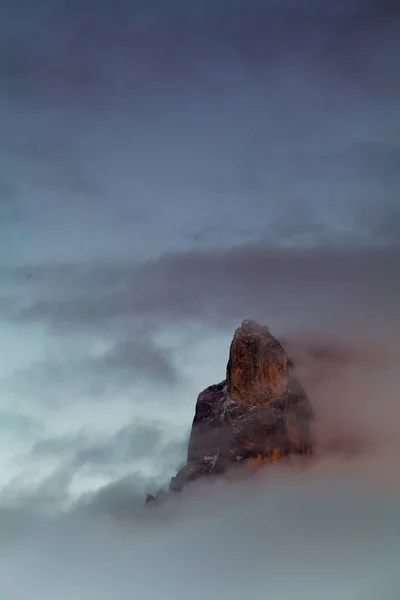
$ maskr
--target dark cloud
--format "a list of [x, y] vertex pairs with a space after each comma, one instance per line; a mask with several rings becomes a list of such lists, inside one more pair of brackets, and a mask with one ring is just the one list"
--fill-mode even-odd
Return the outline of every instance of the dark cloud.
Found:
[[[61, 471], [69, 470], [71, 477], [83, 469], [95, 473], [112, 473], [113, 469], [137, 464], [137, 461], [144, 459], [151, 461], [153, 465], [153, 474], [151, 478], [142, 475], [143, 482], [146, 478], [147, 485], [152, 484], [165, 478], [165, 472], [173, 469], [184, 460], [186, 451], [187, 435], [181, 439], [171, 439], [170, 434], [165, 430], [165, 426], [150, 422], [146, 423], [134, 422], [118, 430], [114, 435], [106, 436], [94, 435], [84, 431], [69, 435], [51, 438], [44, 438], [35, 443], [31, 452], [32, 458], [37, 460], [44, 459], [54, 460], [62, 464]], [[188, 422], [188, 432], [190, 426]]]
[[[397, 273], [399, 261], [399, 250], [397, 246], [366, 247], [355, 245], [302, 248], [281, 248], [258, 245], [205, 252], [185, 252], [167, 255], [144, 264], [127, 263], [96, 266], [59, 267], [50, 265], [31, 269], [35, 277], [41, 279], [35, 301], [25, 304], [23, 298], [16, 298], [13, 318], [20, 323], [43, 323], [54, 327], [105, 328], [111, 324], [117, 328], [120, 321], [143, 330], [195, 320], [231, 327], [238, 319], [251, 315], [266, 321], [287, 315], [288, 322], [297, 317], [311, 317], [310, 312], [323, 319], [331, 316], [358, 319], [382, 320], [389, 315], [394, 316], [398, 305], [399, 289]], [[129, 360], [129, 350], [125, 356], [123, 345], [109, 360]], [[150, 365], [158, 362], [149, 356]], [[65, 289], [65, 297], [59, 291]]]
[[[98, 333], [104, 333], [103, 339], [110, 348], [94, 355], [86, 344], [89, 338], [82, 337], [85, 342], [82, 348], [72, 353], [66, 348], [56, 356], [49, 354], [40, 360], [33, 360], [29, 365], [18, 368], [8, 378], [4, 377], [3, 384], [8, 384], [10, 390], [17, 391], [37, 399], [42, 403], [53, 405], [70, 403], [83, 394], [92, 397], [94, 402], [100, 401], [110, 393], [115, 393], [119, 390], [128, 388], [133, 385], [149, 382], [163, 386], [174, 386], [183, 380], [172, 359], [171, 352], [167, 349], [161, 348], [151, 341], [150, 334], [147, 339], [131, 328], [132, 340], [111, 342], [107, 338], [108, 328], [100, 328]], [[68, 338], [68, 325], [64, 322], [61, 334], [57, 339], [60, 344]], [[72, 326], [76, 332], [80, 327], [78, 323]], [[111, 338], [118, 338], [118, 329]]]
[[69, 463], [64, 463], [43, 479], [38, 483], [34, 484], [30, 484], [24, 481], [24, 477], [17, 477], [11, 480], [1, 491], [1, 506], [13, 510], [21, 511], [27, 515], [44, 514], [50, 514], [61, 511], [64, 503], [68, 495], [68, 487], [73, 479], [74, 471]]
[[[136, 242], [144, 254], [160, 254], [167, 247], [236, 243], [256, 237], [261, 226], [268, 224], [268, 236], [298, 239], [291, 217], [296, 205], [304, 205], [302, 238], [358, 227], [361, 237], [376, 234], [369, 213], [377, 219], [379, 237], [398, 235], [388, 225], [397, 211], [398, 145], [379, 141], [393, 136], [398, 80], [395, 76], [399, 26], [393, 6], [370, 2], [250, 2], [150, 3], [152, 4], [89, 2], [61, 4], [39, 3], [25, 18], [9, 13], [7, 29], [0, 37], [6, 108], [1, 140], [5, 157], [2, 180], [14, 197], [5, 204], [2, 237], [6, 255], [41, 256], [74, 254], [84, 259], [89, 255], [136, 254]], [[24, 245], [12, 242], [17, 238], [25, 241]]]
[[[174, 474], [175, 470], [185, 460], [187, 436], [178, 439], [172, 438], [162, 425], [136, 422], [125, 426], [112, 435], [96, 435], [87, 431], [56, 437], [41, 437], [32, 447], [29, 459], [41, 463], [50, 461], [53, 465], [52, 472], [37, 483], [25, 482], [23, 477], [13, 478], [1, 492], [1, 505], [10, 509], [26, 510], [30, 513], [44, 514], [62, 511], [71, 504], [70, 489], [75, 477], [80, 474], [106, 476], [111, 482], [93, 491], [84, 493], [72, 502], [73, 510], [94, 514], [102, 513], [123, 518], [133, 514], [134, 508], [143, 504], [147, 492], [154, 491], [167, 482], [168, 474]], [[141, 460], [151, 461], [152, 466], [151, 474], [138, 466]], [[115, 472], [125, 468], [132, 472], [128, 475], [116, 477]]]
[[[194, 6], [179, 2], [146, 5], [126, 2], [94, 4], [90, 2], [55, 7], [44, 3], [32, 16], [33, 29], [20, 25], [18, 33], [3, 42], [2, 55], [3, 70], [14, 90], [34, 93], [65, 92], [70, 98], [72, 90], [79, 92], [83, 100], [88, 90], [112, 89], [115, 94], [133, 90], [139, 95], [144, 86], [155, 86], [156, 78], [177, 77], [188, 82], [204, 77], [204, 63], [217, 55], [226, 60], [228, 50], [231, 58], [241, 62], [248, 68], [261, 68], [284, 58], [307, 57], [314, 67], [325, 65], [357, 77], [358, 83], [378, 62], [383, 68], [374, 75], [382, 85], [388, 81], [388, 69], [378, 56], [373, 63], [368, 62], [373, 56], [371, 34], [377, 31], [381, 34], [380, 42], [387, 43], [383, 35], [393, 29], [398, 11], [393, 4], [359, 0], [355, 2], [328, 2], [253, 2], [217, 3], [201, 2]], [[123, 82], [111, 67], [117, 63], [124, 74]], [[44, 26], [48, 35], [41, 35]]]
[[304, 335], [286, 339], [282, 336], [280, 340], [290, 356], [295, 367], [300, 368], [305, 367], [309, 369], [311, 365], [316, 376], [324, 381], [327, 369], [336, 374], [350, 365], [354, 367], [360, 366], [364, 368], [378, 369], [390, 365], [397, 364], [398, 356], [393, 354], [393, 347], [382, 344], [366, 345], [362, 343], [351, 343], [342, 335], [329, 338], [325, 335], [321, 336], [316, 335], [308, 337]]
[[119, 519], [126, 521], [133, 519], [135, 512], [144, 506], [144, 502], [147, 492], [154, 491], [161, 479], [151, 479], [143, 475], [137, 474], [127, 476], [102, 487], [93, 493], [88, 493], [81, 496], [74, 506], [74, 511], [85, 514], [94, 515], [104, 515]]
[[2, 435], [13, 434], [21, 435], [24, 437], [29, 437], [33, 434], [42, 433], [42, 425], [38, 419], [30, 415], [24, 414], [18, 411], [4, 410], [0, 410], [0, 431]]
[[109, 370], [118, 369], [138, 372], [142, 375], [150, 377], [155, 377], [159, 380], [168, 383], [175, 383], [179, 380], [179, 376], [170, 359], [168, 350], [163, 350], [146, 340], [141, 339], [136, 341], [127, 341], [118, 343], [107, 353], [102, 358], [97, 361], [99, 369], [104, 369]]
[[37, 458], [50, 457], [56, 457], [69, 463], [78, 469], [82, 467], [99, 468], [106, 468], [132, 462], [134, 459], [153, 458], [159, 457], [165, 459], [165, 450], [172, 451], [176, 443], [176, 448], [180, 453], [187, 440], [170, 443], [167, 433], [161, 425], [146, 423], [133, 423], [120, 429], [114, 435], [103, 437], [91, 435], [84, 431], [68, 436], [45, 439], [38, 441], [32, 449], [32, 455]]

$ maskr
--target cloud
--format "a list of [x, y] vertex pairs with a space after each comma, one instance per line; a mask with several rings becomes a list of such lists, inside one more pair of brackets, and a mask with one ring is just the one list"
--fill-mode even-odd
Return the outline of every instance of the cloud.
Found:
[[[25, 461], [27, 465], [40, 464], [45, 476], [32, 478], [28, 470], [11, 479], [2, 491], [0, 498], [2, 506], [16, 508], [39, 514], [54, 513], [75, 505], [77, 510], [107, 514], [121, 517], [133, 511], [118, 513], [119, 507], [128, 507], [134, 497], [136, 505], [142, 505], [147, 493], [159, 489], [185, 460], [190, 422], [187, 427], [187, 435], [172, 434], [163, 423], [137, 420], [120, 428], [114, 433], [100, 435], [88, 427], [68, 434], [47, 437], [43, 431], [33, 444]], [[95, 487], [89, 485], [94, 478]]]
[[181, 455], [187, 440], [171, 441], [162, 424], [137, 422], [126, 425], [112, 435], [106, 436], [91, 435], [86, 430], [73, 435], [42, 439], [35, 444], [32, 449], [33, 458], [57, 457], [69, 463], [77, 469], [87, 466], [94, 468], [105, 468], [130, 463], [135, 459], [141, 459], [145, 458], [152, 459], [162, 458], [168, 461], [165, 452], [173, 454], [174, 445]]
[[[113, 393], [129, 388], [133, 385], [139, 387], [148, 382], [160, 387], [173, 387], [183, 380], [173, 360], [171, 351], [167, 348], [158, 347], [151, 339], [149, 334], [147, 339], [132, 330], [132, 339], [124, 340], [126, 333], [121, 335], [121, 340], [117, 342], [118, 334], [114, 336], [115, 344], [101, 330], [97, 332], [97, 340], [91, 339], [89, 335], [81, 336], [81, 347], [71, 351], [68, 345], [68, 332], [58, 333], [56, 341], [62, 344], [51, 355], [51, 349], [41, 358], [19, 367], [2, 380], [5, 389], [22, 393], [35, 398], [41, 398], [41, 402], [51, 405], [72, 402], [75, 397], [85, 395], [91, 396], [99, 401]], [[92, 350], [95, 345], [101, 346], [99, 350]]]
[[21, 434], [25, 437], [29, 437], [32, 433], [41, 432], [42, 428], [40, 421], [32, 417], [17, 411], [8, 411], [2, 410], [0, 413], [0, 429], [2, 436], [12, 433], [16, 433]]
[[64, 508], [68, 499], [68, 488], [74, 475], [74, 471], [70, 464], [64, 463], [48, 475], [38, 482], [33, 483], [26, 478], [27, 473], [23, 472], [10, 480], [3, 488], [1, 492], [1, 508], [19, 513], [20, 511], [28, 519], [41, 514], [47, 515], [57, 513]]
[[[190, 82], [204, 75], [204, 61], [212, 55], [226, 54], [226, 47], [234, 60], [244, 62], [247, 68], [257, 68], [291, 55], [312, 60], [315, 66], [330, 60], [334, 66], [361, 79], [369, 61], [352, 44], [352, 36], [357, 36], [358, 46], [372, 53], [368, 45], [370, 31], [382, 30], [398, 14], [397, 8], [389, 3], [360, 0], [354, 2], [336, 2], [334, 8], [328, 2], [238, 2], [231, 6], [224, 2], [215, 3], [201, 2], [199, 6], [188, 6], [181, 2], [155, 3], [148, 7], [141, 4], [103, 2], [101, 7], [88, 2], [68, 5], [68, 9], [51, 10], [50, 4], [42, 4], [42, 10], [33, 14], [29, 28], [26, 23], [12, 36], [16, 22], [10, 17], [10, 36], [3, 43], [2, 52], [7, 81], [15, 93], [42, 94], [52, 86], [55, 93], [68, 92], [70, 98], [73, 93], [86, 94], [94, 91], [115, 89], [118, 75], [111, 70], [116, 63], [126, 75], [120, 85], [124, 91], [134, 89], [140, 95], [141, 86], [154, 84], [155, 75], [162, 79], [171, 75]], [[48, 35], [40, 37], [39, 32], [45, 23]]]
[[99, 488], [94, 492], [83, 494], [75, 504], [74, 509], [78, 514], [90, 515], [98, 515], [128, 522], [133, 519], [136, 512], [142, 512], [143, 506], [147, 493], [153, 492], [161, 483], [160, 478], [151, 478], [139, 473], [133, 473]]
[[[187, 323], [192, 320], [230, 327], [243, 317], [253, 316], [268, 323], [285, 316], [289, 324], [296, 319], [311, 320], [312, 316], [324, 320], [335, 319], [377, 322], [396, 316], [399, 294], [397, 271], [400, 250], [397, 245], [384, 246], [330, 245], [305, 248], [289, 247], [285, 248], [258, 244], [224, 250], [194, 251], [169, 254], [143, 264], [126, 262], [117, 264], [63, 266], [51, 265], [29, 269], [38, 280], [36, 297], [30, 302], [21, 297], [15, 299], [12, 317], [18, 324], [43, 323], [55, 328], [86, 327], [91, 331], [124, 328], [142, 331], [145, 341], [149, 331], [170, 325]], [[123, 343], [108, 356], [107, 363], [129, 361], [129, 353], [133, 347], [133, 364], [141, 354], [132, 345]], [[149, 351], [143, 353], [143, 361], [157, 369], [163, 362], [162, 357]], [[168, 370], [164, 362], [161, 373], [167, 374]]]
[[[399, 213], [397, 204], [400, 172], [396, 114], [399, 4], [385, 0], [155, 3], [72, 1], [66, 9], [44, 1], [25, 13], [15, 2], [4, 3], [6, 29], [0, 33], [3, 102], [0, 242], [2, 256], [0, 306], [3, 321], [8, 319], [2, 365], [3, 433], [5, 482], [0, 510], [0, 581], [4, 600], [108, 600], [112, 598], [238, 598], [269, 595], [273, 598], [366, 600], [398, 592], [398, 399]], [[185, 439], [200, 386], [213, 383], [221, 343], [246, 316], [261, 320], [286, 343], [315, 408], [316, 457], [310, 470], [292, 470], [196, 487], [158, 511], [144, 511], [144, 494], [166, 483], [185, 455]], [[154, 424], [154, 414], [171, 423]]]
[[[85, 260], [95, 257], [160, 255], [168, 247], [230, 245], [256, 239], [263, 232], [266, 238], [292, 240], [357, 233], [361, 237], [398, 235], [390, 231], [397, 211], [398, 163], [397, 117], [393, 101], [397, 94], [396, 66], [398, 21], [376, 3], [368, 2], [307, 2], [208, 2], [188, 6], [179, 2], [148, 5], [105, 1], [99, 6], [86, 2], [56, 8], [47, 2], [24, 18], [9, 9], [7, 30], [1, 33], [4, 79], [3, 94], [7, 108], [2, 131], [4, 186], [11, 191], [1, 218], [3, 255], [17, 264], [27, 260], [45, 262], [51, 255], [60, 260]], [[304, 207], [301, 227], [295, 224], [299, 203]], [[24, 244], [13, 244], [14, 239], [24, 239]]]
[[195, 600], [211, 595], [237, 600], [250, 593], [256, 596], [267, 593], [277, 600], [315, 598], [354, 600], [380, 597], [385, 600], [394, 597], [399, 585], [396, 557], [398, 553], [399, 535], [396, 498], [371, 488], [356, 478], [353, 483], [332, 473], [330, 477], [315, 473], [306, 478], [294, 473], [285, 476], [278, 472], [266, 479], [260, 477], [247, 485], [237, 482], [197, 489], [195, 494], [179, 498], [159, 511], [149, 511], [135, 506], [134, 497], [130, 506], [126, 488], [113, 487], [110, 500], [103, 493], [102, 504], [114, 507], [118, 497], [120, 514], [132, 512], [123, 522], [104, 518], [104, 513], [78, 511], [70, 515], [20, 521], [19, 530], [15, 530], [16, 518], [9, 512], [0, 516], [8, 519], [8, 537], [1, 542], [2, 559], [0, 569], [3, 597], [7, 600], [30, 600], [37, 597], [47, 600], [56, 596], [60, 599], [108, 600], [113, 597], [129, 598], [133, 591], [145, 600], [173, 597], [179, 600], [190, 597]]
[[[53, 290], [62, 297], [63, 291], [73, 289], [77, 298], [100, 303], [98, 312], [102, 317], [89, 322], [88, 327], [95, 332], [110, 320], [132, 318], [143, 334], [154, 335], [154, 328], [199, 324], [226, 331], [237, 324], [232, 305], [240, 316], [267, 316], [266, 303], [276, 321], [276, 332], [294, 361], [300, 379], [308, 392], [316, 413], [315, 434], [317, 455], [327, 460], [344, 460], [340, 467], [347, 471], [346, 461], [357, 459], [374, 466], [374, 472], [391, 472], [400, 448], [396, 441], [400, 415], [397, 408], [399, 344], [396, 333], [398, 297], [397, 270], [398, 246], [364, 247], [355, 244], [347, 247], [316, 247], [300, 250], [256, 246], [204, 253], [182, 253], [165, 256], [156, 261], [140, 264], [128, 263], [95, 267], [41, 266], [34, 274], [42, 283], [38, 293]], [[136, 420], [109, 435], [100, 435], [85, 431], [40, 439], [32, 449], [32, 459], [40, 462], [54, 457], [58, 465], [46, 484], [46, 489], [52, 489], [51, 480], [69, 472], [69, 484], [80, 471], [106, 474], [112, 482], [81, 499], [81, 505], [89, 514], [93, 504], [97, 513], [111, 511], [115, 515], [120, 505], [128, 507], [137, 490], [146, 491], [165, 484], [185, 456], [185, 439], [168, 439], [165, 425]], [[106, 294], [103, 305], [100, 291], [103, 279], [122, 293], [126, 289], [127, 307], [133, 307], [133, 313], [119, 313], [108, 303], [110, 295]], [[60, 312], [60, 300], [56, 300], [59, 318], [62, 313], [63, 327], [80, 329], [86, 316], [95, 313], [88, 304], [81, 315], [78, 300], [73, 311]], [[51, 301], [45, 311], [22, 316], [25, 322], [49, 323], [57, 328], [58, 324], [53, 318]], [[152, 463], [153, 476], [140, 471], [141, 460]], [[118, 469], [124, 465], [128, 471], [131, 465], [135, 473], [131, 479]], [[142, 303], [143, 313], [138, 310], [141, 294], [156, 301]], [[282, 305], [288, 300], [294, 304], [294, 315]], [[196, 389], [193, 394], [187, 428], [194, 410]], [[203, 351], [213, 345], [205, 339], [202, 332]], [[180, 347], [181, 356], [188, 354], [187, 348]], [[213, 379], [205, 379], [204, 385], [215, 383]], [[136, 278], [140, 279], [140, 285], [132, 285]], [[127, 496], [126, 503], [123, 498], [125, 488]], [[90, 289], [96, 290], [91, 299]]]
[[108, 369], [117, 368], [134, 370], [143, 374], [148, 374], [149, 377], [155, 377], [159, 380], [168, 383], [175, 383], [180, 378], [168, 355], [168, 350], [164, 350], [157, 348], [155, 344], [151, 344], [148, 340], [136, 340], [134, 341], [130, 340], [116, 344], [105, 356], [98, 360], [99, 368], [104, 368]]
[[[321, 455], [368, 455], [372, 458], [392, 452], [397, 457], [396, 433], [399, 417], [396, 404], [398, 378], [396, 372], [400, 353], [396, 332], [399, 299], [398, 272], [399, 253], [397, 244], [362, 245], [355, 241], [342, 246], [329, 243], [302, 248], [260, 244], [217, 250], [172, 253], [148, 262], [120, 262], [31, 266], [30, 293], [14, 297], [12, 319], [26, 328], [45, 325], [51, 335], [87, 335], [87, 343], [78, 350], [64, 346], [62, 352], [71, 368], [64, 371], [55, 369], [57, 361], [43, 362], [42, 377], [36, 363], [25, 380], [24, 394], [31, 390], [37, 376], [35, 396], [49, 399], [49, 406], [56, 406], [50, 397], [56, 390], [70, 409], [75, 397], [69, 379], [74, 372], [74, 386], [87, 382], [94, 407], [98, 407], [104, 386], [108, 387], [107, 406], [119, 407], [113, 386], [126, 391], [127, 382], [133, 383], [130, 365], [157, 374], [158, 363], [140, 351], [141, 345], [165, 349], [158, 336], [177, 333], [173, 365], [178, 377], [184, 373], [188, 359], [194, 374], [199, 367], [196, 352], [213, 352], [211, 334], [227, 334], [227, 343], [234, 327], [245, 317], [254, 317], [269, 325], [293, 356], [301, 379], [310, 395], [317, 417], [315, 433]], [[184, 443], [179, 439], [169, 442], [154, 432], [147, 438], [147, 424], [141, 434], [139, 421], [132, 422], [132, 413], [125, 417], [129, 427], [117, 426], [117, 433], [107, 436], [75, 431], [80, 422], [73, 419], [71, 434], [42, 436], [31, 457], [40, 464], [54, 455], [56, 463], [45, 485], [44, 506], [48, 507], [64, 498], [75, 478], [101, 476], [92, 487], [101, 489], [85, 500], [89, 513], [92, 501], [101, 513], [112, 500], [114, 484], [117, 490], [116, 506], [123, 502], [121, 490], [128, 484], [141, 491], [166, 483], [184, 457]], [[215, 383], [214, 377], [203, 375], [198, 388], [188, 387], [187, 430], [194, 410], [196, 394], [206, 385]], [[15, 282], [27, 269], [11, 269], [5, 269], [4, 280], [14, 294], [26, 289]], [[164, 391], [154, 404], [154, 395], [146, 395], [142, 410], [158, 410], [165, 416]], [[103, 336], [114, 344], [101, 345], [99, 353], [93, 340], [103, 340]], [[135, 473], [133, 482], [124, 479], [131, 468]], [[34, 504], [39, 505], [42, 492], [39, 485]], [[146, 453], [151, 468], [141, 468]], [[157, 380], [161, 387], [173, 380], [167, 378]], [[142, 358], [150, 362], [149, 370], [140, 365]], [[18, 390], [18, 377], [11, 383]], [[125, 345], [129, 337], [134, 344]]]

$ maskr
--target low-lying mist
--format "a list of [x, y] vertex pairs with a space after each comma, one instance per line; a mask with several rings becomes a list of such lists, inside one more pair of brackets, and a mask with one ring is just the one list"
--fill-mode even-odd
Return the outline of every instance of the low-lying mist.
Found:
[[199, 485], [183, 496], [173, 498], [168, 505], [152, 510], [142, 508], [129, 520], [118, 521], [108, 517], [73, 514], [31, 521], [2, 543], [0, 570], [2, 597], [8, 600], [100, 600], [138, 598], [145, 600], [222, 598], [265, 597], [278, 600], [301, 599], [340, 599], [394, 598], [400, 587], [398, 568], [400, 529], [398, 518], [398, 496], [392, 491], [369, 486], [351, 470], [341, 476], [338, 462], [331, 462], [326, 471], [321, 463], [314, 471], [284, 473], [277, 469], [273, 474], [254, 477], [251, 482], [218, 482], [211, 486]]
[[3, 600], [95, 600], [128, 599], [155, 600], [267, 598], [271, 600], [342, 600], [395, 599], [400, 591], [400, 577], [397, 564], [400, 551], [400, 523], [398, 517], [400, 482], [398, 463], [400, 453], [396, 434], [399, 422], [397, 358], [396, 343], [385, 341], [386, 354], [378, 339], [366, 344], [360, 333], [358, 346], [352, 345], [349, 337], [335, 342], [323, 338], [298, 341], [294, 335], [287, 343], [314, 406], [316, 415], [314, 430], [316, 452], [311, 462], [267, 467], [251, 474], [246, 467], [239, 475], [196, 484], [181, 494], [173, 494], [165, 504], [150, 507], [133, 497], [131, 514], [79, 502], [67, 513], [44, 517], [31, 514], [30, 508], [3, 510], [0, 564]]

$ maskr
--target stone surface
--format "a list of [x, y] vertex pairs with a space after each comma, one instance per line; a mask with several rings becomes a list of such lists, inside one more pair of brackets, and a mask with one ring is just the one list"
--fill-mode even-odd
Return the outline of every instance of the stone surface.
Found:
[[[248, 461], [252, 467], [297, 455], [308, 455], [312, 453], [310, 426], [313, 416], [311, 407], [302, 385], [292, 376], [292, 364], [283, 347], [267, 328], [247, 319], [235, 332], [231, 345], [225, 380], [207, 388], [198, 395], [188, 448], [186, 464], [171, 481], [169, 491], [178, 491], [200, 477], [224, 473], [235, 464]], [[148, 501], [159, 499], [157, 495], [148, 497]]]
[[264, 405], [274, 398], [281, 396], [287, 390], [289, 362], [288, 357], [280, 343], [271, 334], [268, 327], [262, 326], [255, 321], [247, 320], [236, 330], [231, 344], [226, 376], [228, 394], [233, 401], [238, 403], [252, 406], [257, 405]]

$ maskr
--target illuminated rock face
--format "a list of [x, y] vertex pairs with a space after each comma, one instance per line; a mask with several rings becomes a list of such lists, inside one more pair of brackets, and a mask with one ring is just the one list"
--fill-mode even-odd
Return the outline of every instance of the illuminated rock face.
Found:
[[264, 406], [271, 400], [284, 394], [288, 386], [288, 380], [289, 360], [282, 346], [271, 334], [268, 328], [264, 326], [260, 326], [256, 321], [243, 321], [241, 326], [236, 330], [231, 344], [230, 353], [226, 376], [227, 388], [230, 398], [235, 402], [251, 406]]
[[178, 491], [190, 482], [206, 475], [216, 475], [226, 471], [235, 464], [248, 460], [250, 468], [256, 468], [260, 465], [294, 455], [308, 455], [312, 453], [310, 426], [312, 419], [312, 410], [302, 386], [291, 375], [292, 365], [281, 344], [273, 337], [268, 328], [246, 319], [235, 332], [231, 347], [225, 380], [204, 390], [198, 396], [188, 449], [186, 464], [171, 481], [170, 491]]

